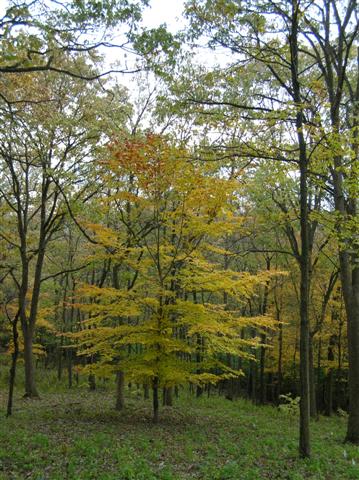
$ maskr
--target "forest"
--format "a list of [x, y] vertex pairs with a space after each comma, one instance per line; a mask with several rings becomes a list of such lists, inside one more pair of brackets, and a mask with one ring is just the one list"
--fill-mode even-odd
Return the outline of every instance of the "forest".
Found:
[[359, 479], [359, 26], [357, 0], [3, 0], [0, 9], [0, 480], [69, 480], [258, 480], [340, 480]]

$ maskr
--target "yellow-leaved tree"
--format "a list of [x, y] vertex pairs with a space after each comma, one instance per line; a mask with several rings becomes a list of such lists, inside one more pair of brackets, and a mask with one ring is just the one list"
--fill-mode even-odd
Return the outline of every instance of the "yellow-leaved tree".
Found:
[[[110, 158], [98, 165], [99, 174], [107, 188], [107, 195], [98, 199], [100, 210], [106, 213], [107, 225], [88, 225], [98, 246], [92, 255], [112, 258], [122, 281], [103, 286], [85, 285], [78, 291], [80, 308], [87, 314], [82, 330], [72, 335], [78, 343], [79, 353], [94, 360], [84, 368], [103, 377], [120, 372], [129, 379], [152, 387], [154, 421], [158, 422], [158, 394], [160, 386], [169, 391], [174, 386], [189, 383], [201, 385], [242, 375], [242, 371], [228, 366], [224, 360], [228, 354], [251, 358], [259, 339], [244, 340], [240, 335], [240, 330], [247, 325], [270, 326], [274, 323], [267, 317], [245, 318], [240, 316], [240, 304], [253, 295], [257, 284], [267, 281], [268, 273], [257, 275], [224, 269], [213, 260], [212, 252], [221, 236], [240, 227], [240, 223], [231, 210], [238, 183], [217, 172], [210, 166], [190, 160], [188, 150], [172, 145], [161, 136], [149, 134], [144, 137], [117, 142], [112, 145]], [[233, 298], [236, 308], [230, 308], [223, 301], [224, 293]]]

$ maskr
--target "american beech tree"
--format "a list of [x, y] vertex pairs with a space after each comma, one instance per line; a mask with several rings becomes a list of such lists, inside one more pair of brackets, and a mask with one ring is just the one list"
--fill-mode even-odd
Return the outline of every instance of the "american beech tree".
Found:
[[[158, 421], [159, 387], [167, 388], [188, 383], [202, 385], [242, 375], [241, 370], [228, 366], [224, 360], [227, 354], [250, 358], [259, 342], [258, 338], [244, 340], [240, 335], [240, 329], [253, 325], [259, 328], [274, 324], [265, 316], [245, 318], [240, 315], [240, 304], [252, 296], [257, 285], [266, 281], [269, 273], [254, 275], [222, 268], [211, 260], [210, 253], [220, 249], [214, 242], [224, 234], [239, 227], [230, 206], [235, 193], [236, 182], [231, 181], [199, 163], [189, 161], [189, 151], [173, 145], [160, 136], [149, 134], [143, 137], [112, 144], [110, 159], [102, 162], [100, 168], [107, 185], [114, 189], [111, 198], [118, 201], [120, 224], [118, 230], [100, 225], [91, 227], [97, 242], [112, 248], [114, 258], [122, 257], [128, 279], [129, 270], [136, 274], [136, 281], [124, 288], [85, 286], [78, 293], [83, 299], [80, 309], [88, 314], [83, 330], [72, 336], [78, 340], [79, 354], [92, 356], [96, 360], [85, 368], [89, 371], [103, 376], [122, 370], [128, 379], [152, 386], [154, 421]], [[237, 308], [230, 309], [222, 302], [224, 293], [236, 300]], [[127, 230], [135, 217], [137, 231], [131, 229], [129, 244]], [[131, 222], [125, 213], [131, 203]], [[99, 203], [106, 209], [108, 197]], [[121, 229], [126, 232], [121, 240]], [[131, 191], [127, 189], [130, 177]], [[145, 229], [148, 234], [140, 236]]]

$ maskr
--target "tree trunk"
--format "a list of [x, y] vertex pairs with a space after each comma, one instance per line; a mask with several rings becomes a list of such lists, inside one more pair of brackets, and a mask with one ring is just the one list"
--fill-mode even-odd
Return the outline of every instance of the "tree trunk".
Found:
[[[277, 401], [279, 404], [279, 398], [282, 392], [282, 370], [283, 348], [283, 326], [281, 322], [279, 325], [278, 350], [278, 360], [277, 381]], [[277, 315], [277, 320], [279, 321], [280, 320], [279, 316], [279, 312]]]
[[60, 344], [57, 348], [57, 378], [59, 382], [62, 378], [62, 373], [63, 347], [63, 335], [61, 335]]
[[[200, 334], [196, 334], [196, 361], [198, 365], [199, 366], [201, 362], [202, 340]], [[197, 385], [196, 390], [196, 396], [197, 398], [201, 396], [203, 392], [203, 388], [199, 385]], [[196, 305], [197, 303], [197, 292], [193, 290], [193, 300]], [[197, 368], [197, 373], [200, 374], [201, 372], [200, 368]]]
[[[24, 350], [25, 376], [25, 397], [32, 398], [39, 398], [35, 382], [35, 375], [33, 363], [33, 338], [37, 317], [41, 287], [41, 277], [45, 252], [45, 215], [46, 207], [43, 203], [41, 207], [41, 221], [40, 236], [38, 248], [38, 255], [36, 263], [30, 308], [29, 318], [23, 322]], [[26, 312], [23, 317], [25, 320], [26, 316]], [[25, 306], [26, 304], [26, 296], [25, 298]]]
[[159, 390], [158, 381], [158, 377], [155, 377], [153, 381], [153, 423], [157, 424], [159, 420], [159, 405], [158, 388]]
[[[356, 1], [350, 1], [347, 6], [347, 20], [341, 24], [336, 18], [339, 36], [338, 43], [341, 47], [333, 51], [336, 55], [333, 60], [332, 55], [326, 55], [326, 68], [324, 72], [327, 78], [331, 78], [334, 70], [336, 78], [335, 84], [327, 79], [327, 85], [331, 107], [330, 111], [333, 134], [339, 139], [343, 126], [342, 117], [353, 133], [351, 162], [346, 170], [347, 159], [343, 159], [340, 155], [334, 157], [332, 173], [335, 209], [338, 214], [337, 227], [338, 233], [341, 240], [339, 256], [341, 281], [347, 319], [348, 356], [349, 370], [348, 380], [349, 392], [349, 413], [346, 440], [359, 446], [359, 255], [355, 244], [353, 245], [350, 231], [346, 223], [355, 221], [358, 215], [359, 208], [356, 190], [344, 187], [344, 174], [348, 182], [357, 182], [359, 159], [358, 155], [359, 147], [359, 128], [358, 124], [359, 112], [359, 78], [356, 74], [353, 87], [349, 92], [352, 109], [351, 118], [342, 114], [341, 109], [345, 81], [349, 80], [346, 70], [349, 64], [347, 60], [350, 56], [350, 48], [355, 47], [358, 60], [358, 50], [355, 42], [348, 42], [345, 37], [351, 24], [350, 17], [356, 10]], [[329, 31], [331, 24], [327, 22], [326, 42], [321, 44], [325, 54], [331, 48]], [[330, 17], [331, 5], [329, 1], [326, 5], [326, 16]], [[347, 171], [344, 173], [343, 168]]]
[[321, 401], [320, 401], [321, 381], [320, 383], [321, 375], [321, 361], [322, 343], [322, 339], [320, 336], [318, 344], [317, 363], [317, 393], [316, 397], [317, 401], [317, 407], [318, 413], [322, 408]]
[[300, 12], [298, 0], [292, 0], [291, 29], [289, 37], [289, 42], [291, 57], [291, 79], [292, 83], [293, 97], [296, 107], [296, 133], [298, 141], [299, 151], [300, 189], [300, 235], [301, 241], [300, 264], [300, 394], [300, 429], [299, 452], [302, 458], [310, 457], [310, 430], [309, 426], [310, 412], [310, 389], [309, 366], [309, 336], [310, 332], [309, 315], [310, 258], [309, 226], [308, 203], [308, 162], [306, 142], [304, 135], [304, 116], [300, 82], [299, 81], [299, 68], [298, 55], [299, 51], [298, 40], [298, 26]]
[[90, 391], [95, 391], [96, 389], [96, 379], [94, 374], [90, 374], [88, 377], [88, 382]]
[[[260, 350], [260, 378], [259, 399], [260, 404], [264, 404], [266, 400], [266, 395], [265, 374], [265, 347], [262, 346]], [[261, 342], [264, 343], [266, 342], [266, 336], [265, 334], [261, 334]]]
[[38, 398], [39, 396], [36, 388], [35, 379], [34, 367], [33, 360], [33, 336], [32, 327], [27, 326], [23, 328], [24, 348], [24, 355], [25, 377], [25, 393], [24, 397], [29, 398]]
[[[267, 337], [265, 332], [260, 334], [261, 342], [263, 345], [260, 350], [260, 378], [259, 399], [260, 403], [264, 404], [266, 400], [266, 395], [265, 372], [265, 361], [266, 351], [265, 346]], [[261, 307], [261, 314], [266, 316], [267, 311], [269, 291], [269, 281], [267, 281], [265, 285], [264, 290], [263, 301]], [[266, 270], [269, 272], [271, 268], [271, 261], [270, 257], [266, 257]]]
[[330, 367], [326, 378], [326, 394], [325, 411], [325, 415], [327, 416], [331, 416], [333, 411], [333, 371]]
[[144, 384], [143, 386], [144, 390], [144, 399], [148, 399], [150, 398], [149, 391], [149, 386], [148, 384]]
[[17, 314], [12, 322], [12, 333], [14, 350], [12, 354], [12, 358], [9, 377], [9, 387], [8, 396], [7, 411], [6, 416], [12, 416], [13, 399], [13, 395], [16, 375], [16, 369], [18, 356], [19, 352], [18, 333], [17, 326], [19, 314]]
[[248, 390], [248, 395], [252, 402], [255, 404], [257, 403], [257, 373], [258, 369], [257, 366], [257, 362], [258, 361], [254, 360], [250, 362], [250, 366], [248, 380], [248, 385], [247, 392]]
[[125, 381], [124, 372], [119, 370], [116, 374], [116, 407], [115, 405], [116, 410], [120, 410], [119, 411], [123, 409], [125, 405], [124, 392]]
[[314, 362], [313, 341], [313, 337], [311, 334], [309, 337], [309, 366], [310, 388], [310, 414], [311, 418], [317, 419], [318, 418], [316, 389], [315, 380]]
[[[257, 358], [254, 359], [249, 362], [249, 370], [247, 388], [247, 392], [248, 396], [255, 405], [257, 402], [257, 383], [258, 369]], [[252, 328], [252, 338], [255, 338], [257, 334], [256, 328]], [[253, 356], [257, 357], [257, 351], [255, 351]]]
[[[349, 413], [346, 440], [355, 444], [359, 444], [359, 272], [358, 257], [355, 253], [351, 253], [344, 248], [339, 254], [340, 264], [340, 272], [343, 295], [347, 317], [347, 329], [349, 370], [348, 381], [349, 387]], [[341, 159], [336, 158], [335, 169], [333, 173], [333, 180], [335, 195], [335, 205], [336, 209], [342, 216], [343, 221], [347, 216], [343, 184], [343, 178], [340, 168], [342, 164]], [[354, 217], [356, 213], [356, 203], [354, 199], [352, 203], [351, 213]]]
[[173, 400], [172, 387], [165, 387], [163, 391], [163, 405], [168, 406], [173, 406]]
[[72, 361], [73, 353], [71, 348], [68, 348], [67, 351], [67, 363], [68, 381], [68, 388], [72, 388], [73, 384], [73, 369], [72, 367], [73, 363]]
[[353, 290], [352, 298], [348, 305], [347, 311], [348, 315], [348, 339], [349, 361], [349, 414], [346, 441], [359, 445], [359, 267], [355, 267], [352, 273], [352, 292]]

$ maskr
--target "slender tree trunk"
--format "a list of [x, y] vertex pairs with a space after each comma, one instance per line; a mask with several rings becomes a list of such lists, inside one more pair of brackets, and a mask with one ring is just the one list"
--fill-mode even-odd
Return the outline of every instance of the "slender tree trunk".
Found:
[[[358, 197], [354, 188], [352, 192], [344, 186], [344, 175], [343, 168], [348, 161], [340, 156], [335, 156], [332, 171], [335, 208], [338, 215], [337, 229], [340, 237], [342, 236], [339, 255], [341, 283], [347, 318], [347, 326], [349, 373], [348, 377], [349, 395], [349, 411], [346, 440], [359, 446], [359, 257], [357, 249], [352, 244], [348, 235], [346, 221], [351, 222], [357, 218], [359, 211]], [[336, 78], [336, 85], [327, 80], [327, 85], [331, 106], [330, 112], [333, 134], [339, 139], [342, 130], [341, 107], [345, 81], [348, 77], [346, 71], [348, 64], [347, 59], [352, 45], [356, 48], [357, 60], [357, 71], [359, 63], [359, 51], [355, 43], [348, 43], [345, 37], [347, 27], [351, 24], [350, 20], [345, 24], [339, 21], [337, 26], [339, 35], [338, 46], [334, 60], [331, 55], [326, 55], [326, 79], [331, 78], [334, 70]], [[351, 165], [345, 174], [349, 182], [357, 182], [359, 159], [359, 128], [358, 124], [359, 112], [359, 78], [357, 74], [352, 89], [349, 93], [352, 106], [351, 122], [346, 116], [347, 124], [353, 132]], [[350, 1], [347, 6], [349, 15], [356, 11], [356, 1]], [[326, 34], [326, 43], [321, 45], [326, 51], [330, 47], [329, 42], [330, 35]], [[329, 1], [326, 5], [326, 14], [329, 20], [331, 6]], [[334, 68], [333, 62], [337, 62]]]
[[326, 394], [325, 411], [325, 415], [327, 416], [331, 416], [333, 412], [333, 371], [330, 367], [326, 378]]
[[[66, 330], [72, 332], [73, 332], [73, 328], [75, 312], [75, 308], [73, 300], [75, 294], [76, 284], [75, 280], [73, 276], [71, 276], [71, 307], [69, 311], [69, 315], [67, 317], [65, 314], [64, 318], [65, 322], [67, 319], [66, 326]], [[68, 380], [68, 387], [72, 389], [73, 381], [73, 359], [75, 351], [70, 347], [68, 347], [66, 353], [67, 362]], [[66, 288], [68, 284], [68, 276], [66, 283]]]
[[96, 379], [94, 374], [90, 374], [88, 377], [89, 390], [91, 391], [95, 391], [96, 389]]
[[[262, 346], [260, 350], [260, 381], [259, 396], [259, 400], [260, 404], [264, 404], [266, 400], [266, 393], [265, 372], [265, 347]], [[264, 343], [266, 342], [266, 336], [265, 334], [261, 334], [261, 342]]]
[[[247, 388], [247, 395], [255, 405], [257, 402], [257, 383], [258, 369], [257, 358], [254, 359], [249, 362], [249, 368]], [[257, 332], [255, 328], [252, 328], [251, 331], [252, 338], [255, 338], [257, 336]], [[257, 351], [255, 351], [253, 356], [257, 357]]]
[[[282, 369], [283, 347], [283, 326], [281, 322], [279, 325], [278, 350], [278, 359], [277, 380], [277, 401], [279, 404], [279, 398], [282, 392]], [[278, 322], [280, 320], [280, 316], [278, 312], [277, 313], [277, 318]]]
[[149, 386], [148, 384], [144, 384], [143, 386], [144, 390], [144, 399], [148, 399], [150, 398], [149, 391]]
[[67, 363], [68, 381], [68, 388], [72, 388], [73, 384], [73, 352], [71, 348], [68, 348], [67, 351]]
[[309, 337], [310, 333], [309, 316], [310, 259], [309, 226], [308, 203], [308, 163], [306, 143], [304, 135], [304, 117], [301, 92], [301, 87], [299, 81], [299, 70], [298, 55], [299, 51], [298, 40], [299, 4], [299, 0], [292, 0], [292, 8], [291, 29], [289, 39], [291, 58], [291, 74], [293, 97], [297, 109], [296, 116], [296, 132], [298, 141], [299, 149], [300, 191], [300, 234], [301, 242], [300, 265], [300, 394], [300, 405], [299, 452], [302, 457], [310, 457], [310, 430], [309, 426], [310, 412], [310, 388], [309, 365]]
[[39, 397], [35, 381], [35, 376], [33, 360], [33, 338], [37, 317], [41, 287], [41, 277], [45, 253], [45, 219], [46, 205], [42, 203], [41, 212], [41, 221], [40, 236], [38, 250], [38, 254], [35, 269], [34, 281], [31, 300], [29, 317], [28, 317], [27, 322], [22, 322], [23, 326], [24, 346], [25, 378], [25, 397], [32, 398], [37, 398]]
[[63, 357], [63, 340], [64, 338], [62, 334], [60, 340], [60, 344], [57, 348], [57, 378], [59, 382], [62, 378], [62, 367], [63, 361], [62, 363]]
[[314, 367], [314, 363], [313, 340], [313, 335], [309, 334], [309, 366], [310, 388], [310, 414], [311, 418], [317, 419], [318, 417], [316, 395], [315, 374]]
[[38, 398], [39, 396], [36, 388], [35, 379], [34, 365], [33, 360], [33, 332], [30, 326], [26, 325], [25, 328], [23, 326], [24, 352], [25, 380], [25, 398]]
[[159, 420], [159, 397], [158, 393], [159, 387], [158, 382], [158, 377], [155, 377], [153, 381], [153, 423], [157, 424]]
[[348, 305], [347, 309], [348, 319], [348, 340], [349, 362], [349, 415], [346, 441], [359, 445], [359, 266], [353, 268], [352, 275], [352, 297], [349, 301], [347, 300]]
[[310, 406], [310, 386], [309, 363], [309, 292], [309, 262], [307, 238], [308, 238], [308, 222], [307, 199], [307, 188], [306, 165], [302, 163], [301, 168], [301, 235], [302, 241], [301, 264], [301, 289], [300, 312], [301, 324], [300, 333], [300, 376], [301, 380], [300, 423], [300, 442], [299, 449], [302, 457], [310, 457], [310, 433], [309, 428]]
[[162, 406], [165, 406], [166, 404], [166, 387], [163, 387], [162, 392]]
[[167, 390], [166, 401], [167, 399], [166, 404], [168, 406], [173, 406], [173, 388], [171, 387], [170, 386]]
[[[265, 362], [266, 350], [265, 346], [267, 337], [265, 332], [262, 332], [260, 338], [261, 336], [261, 342], [263, 345], [260, 350], [260, 380], [259, 399], [260, 403], [264, 404], [266, 400], [266, 394], [265, 371]], [[269, 279], [265, 285], [264, 289], [263, 300], [261, 307], [261, 314], [266, 316], [267, 311], [269, 291]], [[271, 266], [271, 260], [268, 256], [266, 259], [266, 270], [270, 272]]]
[[320, 336], [318, 344], [317, 363], [317, 397], [316, 395], [317, 401], [317, 405], [318, 413], [322, 408], [322, 406], [320, 401], [321, 381], [321, 364], [322, 344], [322, 339]]
[[172, 387], [165, 387], [163, 391], [163, 405], [168, 406], [173, 406], [173, 391]]
[[252, 402], [255, 404], [257, 403], [257, 372], [258, 370], [257, 366], [257, 362], [256, 360], [252, 360], [251, 359], [249, 368], [248, 385], [248, 395]]
[[17, 361], [19, 353], [18, 331], [17, 327], [18, 323], [19, 312], [15, 317], [12, 321], [12, 330], [13, 344], [14, 350], [12, 354], [12, 358], [9, 377], [9, 386], [7, 408], [7, 412], [6, 416], [12, 416], [13, 399], [13, 395], [15, 383]]
[[124, 408], [125, 404], [124, 394], [125, 380], [124, 372], [119, 370], [116, 374], [116, 407], [115, 405], [116, 410], [121, 410]]
[[[340, 270], [342, 289], [347, 317], [347, 334], [348, 342], [349, 374], [348, 378], [349, 388], [349, 414], [346, 440], [355, 444], [359, 444], [359, 266], [358, 264], [359, 258], [344, 249], [339, 253], [340, 265]], [[339, 170], [342, 163], [340, 159], [336, 159], [333, 177], [336, 210], [342, 215], [342, 221], [347, 217], [345, 202], [342, 173]], [[355, 201], [352, 210], [353, 215], [356, 211]]]

